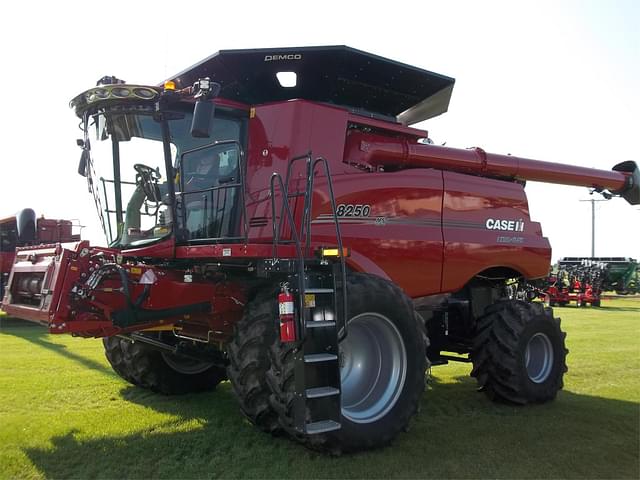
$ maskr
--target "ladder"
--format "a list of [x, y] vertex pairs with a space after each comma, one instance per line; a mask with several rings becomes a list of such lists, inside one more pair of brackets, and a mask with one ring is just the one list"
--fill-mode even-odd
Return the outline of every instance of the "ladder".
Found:
[[[308, 435], [318, 434], [341, 429], [341, 396], [339, 342], [346, 334], [346, 269], [333, 189], [328, 163], [323, 157], [314, 159], [310, 153], [291, 159], [288, 166], [285, 183], [279, 174], [274, 173], [271, 179], [272, 216], [273, 220], [273, 250], [275, 259], [278, 245], [287, 243], [295, 245], [297, 256], [294, 269], [288, 280], [296, 297], [297, 311], [296, 327], [298, 335], [294, 356], [294, 403], [293, 407], [294, 427], [297, 433]], [[327, 179], [327, 186], [336, 235], [336, 243], [339, 253], [339, 262], [330, 262], [325, 259], [313, 259], [311, 249], [311, 217], [315, 172], [317, 167], [322, 167]], [[303, 190], [288, 191], [294, 163], [305, 160], [306, 174]], [[298, 228], [291, 211], [291, 200], [297, 201], [300, 196], [304, 197], [302, 217]], [[276, 216], [275, 193], [276, 182], [282, 194], [282, 204], [279, 217]], [[281, 240], [282, 221], [286, 217], [291, 233], [291, 240]]]

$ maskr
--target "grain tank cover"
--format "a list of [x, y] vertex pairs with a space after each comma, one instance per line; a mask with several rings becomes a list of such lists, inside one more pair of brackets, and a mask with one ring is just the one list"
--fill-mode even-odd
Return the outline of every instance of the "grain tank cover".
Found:
[[[455, 79], [344, 46], [325, 46], [318, 47], [278, 48], [238, 50], [222, 50], [171, 78], [179, 88], [190, 86], [200, 78], [208, 77], [222, 85], [221, 97], [249, 104], [256, 104], [293, 99], [304, 99], [347, 107], [355, 112], [393, 119], [405, 124], [411, 124], [446, 113]], [[295, 86], [282, 86], [276, 75], [280, 72], [295, 72]]]

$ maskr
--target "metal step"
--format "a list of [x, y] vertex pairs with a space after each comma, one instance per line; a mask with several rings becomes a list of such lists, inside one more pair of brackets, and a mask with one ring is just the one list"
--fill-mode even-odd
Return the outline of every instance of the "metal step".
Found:
[[325, 386], [326, 387], [318, 387], [306, 389], [305, 396], [306, 394], [306, 398], [318, 398], [331, 396], [340, 394], [340, 390], [337, 388]]
[[324, 420], [306, 424], [305, 429], [305, 433], [310, 435], [323, 433], [340, 429], [341, 428], [341, 424], [332, 420]]
[[306, 289], [305, 290], [305, 294], [326, 294], [335, 293], [334, 289], [328, 288], [308, 288]]
[[309, 354], [304, 356], [304, 363], [311, 363], [331, 361], [338, 359], [337, 355], [333, 354], [325, 353], [321, 353], [317, 354]]
[[310, 322], [306, 322], [306, 327], [309, 328], [317, 328], [332, 327], [336, 325], [335, 321], [308, 321]]

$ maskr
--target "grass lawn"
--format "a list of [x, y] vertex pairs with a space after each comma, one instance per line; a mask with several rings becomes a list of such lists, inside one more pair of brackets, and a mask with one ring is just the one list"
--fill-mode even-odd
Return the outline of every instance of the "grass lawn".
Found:
[[640, 478], [640, 300], [636, 299], [603, 300], [603, 308], [556, 308], [567, 336], [569, 371], [565, 377], [565, 388], [551, 404], [523, 408], [494, 404], [475, 390], [475, 380], [468, 376], [470, 368], [464, 364], [436, 367], [422, 401], [421, 413], [414, 419], [410, 432], [401, 434], [390, 448], [334, 458], [313, 453], [287, 440], [263, 434], [244, 420], [237, 408], [228, 382], [209, 394], [165, 397], [131, 386], [114, 374], [104, 358], [101, 341], [49, 335], [44, 328], [0, 316], [0, 478], [232, 478]]

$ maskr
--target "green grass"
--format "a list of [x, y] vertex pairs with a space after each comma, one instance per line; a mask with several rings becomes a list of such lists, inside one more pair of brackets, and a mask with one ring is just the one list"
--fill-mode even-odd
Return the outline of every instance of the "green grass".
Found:
[[605, 300], [603, 309], [567, 307], [555, 309], [568, 333], [569, 367], [564, 389], [553, 403], [523, 408], [494, 404], [475, 390], [475, 381], [468, 376], [469, 365], [459, 364], [434, 368], [432, 380], [410, 431], [399, 436], [390, 448], [335, 458], [315, 454], [287, 440], [268, 436], [249, 425], [238, 412], [228, 382], [209, 394], [167, 397], [132, 387], [115, 375], [105, 361], [100, 341], [48, 335], [43, 328], [2, 317], [0, 323], [0, 478], [232, 478], [640, 478], [640, 300]]

